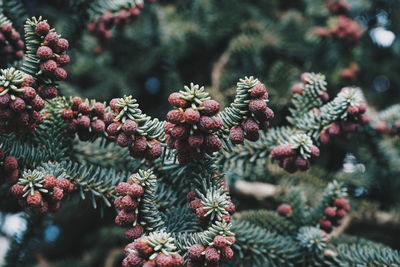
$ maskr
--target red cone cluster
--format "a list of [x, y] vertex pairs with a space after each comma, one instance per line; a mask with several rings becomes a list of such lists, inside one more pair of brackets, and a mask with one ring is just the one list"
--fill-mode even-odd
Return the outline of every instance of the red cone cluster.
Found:
[[248, 107], [251, 113], [251, 116], [243, 121], [242, 121], [240, 125], [232, 127], [230, 130], [229, 137], [230, 141], [234, 144], [242, 144], [245, 138], [250, 141], [257, 141], [259, 138], [259, 129], [265, 129], [269, 127], [269, 121], [274, 117], [274, 113], [267, 105], [268, 95], [265, 84], [259, 83], [249, 90], [250, 96], [251, 98]]
[[396, 135], [400, 134], [400, 120], [395, 120], [390, 127], [387, 122], [383, 120], [378, 120], [373, 123], [373, 128], [377, 131], [381, 133], [392, 135]]
[[7, 66], [7, 64], [13, 62], [13, 61], [22, 59], [24, 55], [24, 51], [25, 45], [19, 33], [13, 29], [12, 24], [4, 24], [0, 26], [0, 68], [3, 68]]
[[[187, 198], [189, 203], [189, 209], [194, 213], [195, 213], [200, 225], [203, 226], [207, 226], [209, 222], [209, 218], [204, 215], [207, 213], [207, 210], [205, 209], [201, 199], [197, 198], [197, 194], [193, 191], [192, 191], [187, 194]], [[231, 215], [233, 215], [234, 214], [236, 210], [236, 206], [229, 200], [228, 207], [224, 210], [226, 210], [228, 214], [224, 215], [223, 216], [222, 220], [223, 220], [228, 223], [229, 223], [231, 219]]]
[[321, 131], [320, 135], [320, 139], [323, 144], [328, 144], [334, 137], [347, 138], [349, 134], [355, 131], [359, 125], [363, 124], [368, 122], [368, 118], [365, 113], [367, 107], [365, 103], [361, 103], [357, 106], [349, 106], [347, 110], [348, 114], [348, 119], [345, 121], [337, 121], [332, 123], [325, 129]]
[[[42, 184], [44, 189], [48, 190], [48, 193], [41, 192], [37, 190], [34, 191], [33, 196], [29, 191], [28, 195], [24, 189], [26, 186], [22, 185], [18, 183], [14, 184], [11, 188], [11, 193], [19, 199], [18, 201], [21, 207], [27, 208], [33, 212], [39, 214], [44, 214], [48, 212], [57, 212], [61, 207], [61, 201], [67, 194], [71, 192], [75, 189], [73, 184], [69, 180], [65, 178], [57, 178], [53, 176], [47, 176], [43, 177], [44, 182]], [[27, 190], [30, 191], [29, 187]]]
[[[307, 85], [311, 82], [312, 83], [313, 81], [311, 80], [310, 82], [309, 77], [311, 75], [309, 72], [305, 72], [301, 74], [300, 78], [302, 82], [301, 83], [297, 83], [292, 86], [292, 91], [294, 94], [298, 94], [300, 95], [304, 93], [303, 85]], [[329, 95], [326, 91], [322, 90], [321, 89], [318, 93], [318, 96], [324, 103], [328, 101], [329, 99]]]
[[293, 149], [290, 144], [283, 144], [277, 146], [273, 148], [270, 155], [273, 160], [279, 160], [279, 166], [285, 170], [290, 173], [295, 173], [297, 170], [304, 171], [310, 168], [310, 161], [311, 160], [319, 156], [320, 152], [318, 147], [313, 144], [310, 148], [310, 159], [304, 159], [297, 150]]
[[171, 148], [177, 150], [179, 163], [184, 164], [203, 159], [206, 153], [211, 154], [219, 150], [222, 145], [221, 141], [214, 133], [222, 128], [222, 121], [214, 115], [218, 113], [220, 106], [218, 102], [214, 100], [206, 100], [196, 107], [196, 103], [185, 100], [180, 93], [172, 93], [168, 99], [169, 103], [176, 109], [169, 111], [166, 117], [167, 122], [164, 128], [166, 135], [167, 145]]
[[80, 97], [74, 97], [71, 101], [71, 108], [66, 108], [62, 110], [61, 116], [67, 123], [66, 131], [72, 135], [77, 134], [81, 141], [86, 141], [94, 137], [95, 135], [103, 133], [108, 125], [112, 123], [113, 119], [113, 116], [111, 112], [107, 112], [103, 103], [98, 102], [91, 104], [87, 101], [83, 101]]
[[125, 253], [126, 257], [123, 259], [122, 264], [123, 267], [180, 267], [184, 265], [184, 260], [182, 256], [177, 253], [165, 254], [163, 252], [159, 252], [157, 256], [153, 259], [149, 259], [154, 252], [154, 248], [150, 245], [146, 237], [142, 237], [135, 240], [135, 242], [128, 244], [125, 248]]
[[235, 243], [235, 238], [232, 236], [225, 236], [217, 235], [214, 239], [210, 246], [206, 247], [201, 244], [197, 244], [190, 246], [187, 253], [188, 255], [188, 259], [187, 266], [190, 267], [213, 266], [218, 266], [219, 263], [228, 261], [232, 259], [234, 255], [231, 245]]
[[[109, 124], [106, 129], [108, 139], [115, 141], [119, 146], [124, 147], [129, 147], [130, 155], [135, 158], [145, 158], [149, 160], [153, 160], [158, 158], [162, 155], [162, 150], [161, 143], [155, 139], [149, 140], [144, 136], [140, 135], [137, 131], [139, 125], [133, 120], [128, 119], [123, 122], [115, 121]], [[110, 106], [117, 115], [120, 112], [119, 108], [114, 103], [115, 99], [110, 102]]]
[[103, 14], [100, 18], [94, 20], [89, 24], [88, 24], [87, 28], [90, 34], [94, 36], [100, 43], [104, 43], [112, 37], [112, 28], [116, 27], [116, 28], [120, 29], [131, 23], [133, 21], [139, 16], [142, 8], [143, 8], [143, 4], [138, 3], [133, 7], [125, 9], [120, 9], [119, 11], [113, 12], [108, 11]]
[[[39, 112], [45, 107], [45, 102], [42, 97], [40, 97], [32, 86], [34, 81], [31, 76], [25, 74], [23, 82], [18, 87], [19, 92], [10, 89], [5, 95], [0, 95], [0, 133], [14, 133], [18, 135], [21, 135], [32, 132], [43, 120], [43, 115]], [[5, 88], [0, 87], [0, 94]]]
[[45, 21], [41, 21], [36, 25], [35, 30], [36, 34], [43, 39], [42, 44], [38, 47], [36, 55], [40, 60], [40, 68], [43, 73], [44, 77], [49, 78], [56, 81], [64, 81], [67, 77], [67, 72], [63, 67], [69, 63], [70, 59], [67, 53], [67, 51], [69, 44], [66, 39], [62, 38], [55, 32], [50, 31], [50, 25]]
[[328, 233], [332, 231], [333, 227], [335, 227], [339, 226], [342, 222], [342, 220], [346, 214], [347, 214], [350, 209], [349, 203], [348, 203], [347, 199], [343, 197], [340, 197], [333, 200], [328, 207], [325, 208], [324, 212], [324, 216], [321, 220], [320, 218], [319, 224], [320, 228]]
[[331, 37], [336, 38], [344, 42], [349, 45], [354, 45], [358, 43], [362, 36], [362, 31], [360, 25], [355, 21], [343, 15], [338, 15], [340, 16], [335, 17], [334, 22], [328, 27], [315, 27], [313, 33], [321, 37]]
[[129, 226], [130, 228], [126, 231], [125, 235], [129, 240], [134, 240], [142, 235], [144, 230], [140, 225], [133, 226], [137, 219], [138, 214], [137, 210], [139, 206], [139, 200], [144, 193], [144, 188], [139, 184], [134, 182], [133, 179], [129, 179], [129, 182], [120, 182], [115, 188], [115, 189], [119, 196], [114, 201], [114, 205], [119, 211], [119, 212], [115, 219], [116, 224], [123, 226]]
[[355, 21], [345, 16], [341, 15], [342, 16], [338, 16], [336, 23], [331, 30], [331, 35], [349, 44], [356, 44], [360, 39], [362, 35], [362, 32], [359, 24]]
[[327, 7], [331, 14], [337, 15], [341, 14], [345, 14], [349, 12], [350, 8], [348, 4], [347, 4], [345, 0], [327, 0], [325, 3]]
[[18, 162], [16, 158], [12, 156], [7, 156], [4, 151], [4, 150], [0, 149], [0, 184], [6, 183], [11, 184], [15, 183], [18, 179], [19, 173], [18, 166]]
[[290, 216], [293, 212], [291, 205], [286, 204], [283, 204], [279, 205], [277, 209], [277, 213], [281, 216], [287, 217], [285, 216]]

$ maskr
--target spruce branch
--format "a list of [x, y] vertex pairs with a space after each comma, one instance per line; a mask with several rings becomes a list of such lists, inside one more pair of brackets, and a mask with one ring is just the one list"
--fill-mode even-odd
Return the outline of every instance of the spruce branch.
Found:
[[399, 251], [388, 248], [373, 248], [372, 250], [370, 245], [365, 246], [356, 244], [340, 244], [336, 249], [337, 255], [333, 259], [334, 263], [331, 265], [336, 266], [343, 266], [347, 265], [364, 266], [400, 266], [400, 256]]
[[97, 209], [98, 203], [97, 205], [98, 200], [105, 204], [106, 206], [111, 207], [113, 201], [116, 196], [114, 186], [122, 180], [128, 175], [124, 173], [117, 172], [113, 169], [108, 169], [87, 165], [81, 165], [76, 163], [63, 161], [65, 162], [53, 163], [49, 162], [41, 164], [41, 166], [36, 169], [44, 173], [56, 176], [61, 176], [72, 182], [77, 188], [82, 199], [86, 199], [86, 193], [90, 196], [92, 201], [93, 207]]
[[299, 87], [296, 92], [295, 91], [291, 100], [293, 107], [289, 109], [291, 115], [287, 117], [287, 121], [292, 125], [297, 127], [303, 123], [303, 119], [304, 115], [314, 108], [318, 108], [322, 106], [324, 102], [322, 98], [326, 98], [327, 90], [327, 83], [324, 75], [320, 74], [312, 73], [303, 73], [301, 79], [302, 77], [302, 83], [298, 85]]
[[319, 203], [315, 208], [311, 210], [309, 216], [306, 217], [306, 224], [309, 225], [314, 225], [323, 217], [326, 212], [324, 211], [327, 207], [334, 206], [334, 201], [339, 198], [343, 198], [347, 196], [347, 188], [345, 187], [340, 183], [335, 180], [330, 183], [327, 186]]
[[35, 29], [36, 25], [42, 21], [46, 21], [41, 17], [37, 18], [33, 17], [27, 20], [24, 26], [26, 48], [26, 52], [21, 68], [22, 71], [36, 78], [38, 74], [40, 67], [40, 59], [36, 56], [37, 51], [42, 41], [40, 37], [35, 33]]
[[291, 221], [291, 219], [287, 219], [283, 217], [278, 215], [276, 212], [268, 210], [246, 210], [246, 211], [238, 213], [235, 217], [241, 221], [247, 221], [253, 225], [255, 225], [265, 229], [268, 231], [275, 232], [281, 235], [287, 235], [291, 233], [295, 233], [297, 229], [295, 225]]
[[125, 96], [122, 98], [116, 99], [115, 104], [115, 121], [123, 123], [128, 119], [134, 121], [139, 125], [136, 131], [139, 135], [147, 137], [149, 140], [156, 139], [160, 141], [164, 141], [164, 132], [163, 130], [164, 122], [159, 121], [158, 119], [154, 119], [142, 113], [140, 109], [136, 99], [131, 96]]
[[236, 262], [236, 266], [245, 266], [250, 264], [252, 266], [266, 266], [270, 265], [281, 266], [295, 266], [300, 261], [301, 255], [301, 248], [299, 244], [289, 237], [282, 236], [249, 223], [249, 222], [235, 220], [232, 227], [232, 230], [235, 234], [237, 241], [234, 248], [237, 253]]
[[[302, 87], [302, 91], [295, 94], [292, 99], [295, 107], [291, 110], [292, 114], [296, 113], [295, 120], [291, 117], [288, 117], [288, 121], [293, 125], [287, 126], [280, 126], [271, 128], [266, 132], [261, 134], [259, 139], [256, 143], [247, 142], [233, 149], [232, 152], [222, 154], [221, 161], [228, 166], [231, 164], [239, 165], [246, 162], [252, 163], [259, 159], [264, 159], [272, 152], [271, 158], [278, 159], [281, 167], [290, 172], [294, 172], [298, 169], [305, 170], [309, 168], [309, 159], [319, 155], [319, 149], [313, 144], [318, 144], [320, 135], [322, 131], [330, 126], [330, 124], [336, 121], [350, 121], [355, 120], [355, 123], [360, 123], [361, 119], [349, 111], [350, 107], [361, 113], [361, 107], [364, 103], [364, 99], [360, 89], [356, 88], [345, 87], [333, 100], [323, 105], [320, 99], [315, 102], [306, 99], [312, 99], [320, 95], [320, 91], [324, 92], [326, 84], [323, 75], [315, 74], [307, 74], [310, 83]], [[302, 107], [300, 103], [308, 103], [307, 106]], [[297, 160], [296, 155], [302, 156]]]

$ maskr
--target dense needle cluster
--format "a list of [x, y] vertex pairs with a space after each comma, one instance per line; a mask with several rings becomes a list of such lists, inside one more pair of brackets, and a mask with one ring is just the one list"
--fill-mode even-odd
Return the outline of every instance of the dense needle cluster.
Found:
[[116, 142], [119, 146], [128, 148], [131, 156], [135, 158], [145, 158], [149, 160], [153, 160], [159, 158], [162, 153], [162, 149], [161, 144], [158, 140], [149, 138], [143, 134], [143, 130], [139, 129], [142, 123], [144, 123], [143, 114], [139, 114], [140, 118], [136, 119], [132, 117], [130, 118], [120, 118], [119, 114], [125, 112], [125, 109], [129, 107], [131, 98], [118, 98], [111, 100], [109, 105], [111, 108], [115, 117], [114, 121], [107, 126], [106, 130], [108, 139]]
[[267, 90], [265, 85], [261, 83], [257, 83], [254, 87], [250, 88], [249, 91], [250, 99], [248, 103], [248, 109], [250, 112], [250, 116], [244, 120], [238, 125], [230, 128], [229, 137], [230, 141], [234, 144], [242, 144], [245, 138], [250, 141], [256, 141], [260, 138], [259, 131], [264, 130], [269, 127], [269, 122], [274, 116], [274, 112], [267, 106], [268, 96]]
[[[364, 102], [360, 102], [355, 105], [348, 106], [347, 111], [348, 117], [347, 115], [347, 120], [340, 120], [333, 122], [320, 132], [320, 140], [324, 145], [330, 142], [332, 138], [340, 136], [341, 138], [345, 138], [357, 129], [357, 127], [370, 121], [365, 113], [367, 108], [367, 106]], [[342, 88], [342, 91], [348, 90], [350, 89], [346, 88]]]
[[18, 135], [21, 135], [32, 132], [36, 127], [39, 124], [43, 121], [43, 117], [40, 111], [45, 107], [45, 102], [42, 97], [39, 96], [33, 86], [34, 84], [34, 80], [31, 76], [13, 68], [1, 70], [0, 77], [0, 133], [14, 133]]
[[176, 248], [173, 243], [173, 239], [170, 234], [169, 234], [162, 231], [158, 232], [154, 232], [146, 236], [141, 237], [137, 239], [133, 242], [129, 244], [125, 247], [125, 251], [126, 257], [123, 259], [122, 264], [123, 267], [179, 267], [183, 266], [184, 262], [183, 257], [176, 252]]
[[218, 174], [215, 174], [210, 178], [215, 180], [219, 187], [212, 190], [206, 194], [203, 194], [198, 191], [190, 191], [187, 195], [187, 200], [189, 203], [189, 209], [194, 213], [195, 213], [200, 225], [204, 227], [208, 225], [211, 222], [215, 220], [226, 221], [224, 222], [229, 223], [232, 215], [236, 212], [236, 207], [231, 200], [228, 194], [228, 189], [226, 185], [225, 179]]
[[42, 214], [49, 212], [57, 212], [61, 207], [61, 200], [69, 193], [73, 191], [75, 187], [68, 179], [61, 177], [57, 177], [50, 175], [45, 175], [41, 172], [37, 171], [25, 171], [22, 176], [10, 189], [13, 195], [18, 198], [18, 201], [21, 207], [26, 208], [35, 213]]
[[186, 91], [182, 91], [173, 93], [169, 96], [168, 101], [174, 108], [166, 116], [167, 122], [164, 128], [166, 135], [167, 144], [171, 149], [176, 149], [178, 156], [177, 156], [179, 163], [184, 164], [194, 161], [200, 160], [204, 158], [205, 154], [211, 154], [217, 151], [221, 148], [222, 144], [221, 140], [215, 133], [222, 128], [222, 122], [216, 115], [220, 109], [220, 105], [217, 101], [209, 99], [208, 94], [204, 92], [204, 88], [192, 84], [191, 88], [185, 87]]
[[10, 23], [6, 23], [0, 26], [0, 67], [6, 67], [8, 63], [10, 63], [16, 60], [19, 60], [23, 58], [25, 45], [19, 33], [14, 29]]
[[314, 159], [319, 156], [320, 152], [319, 148], [317, 146], [313, 145], [309, 137], [304, 134], [300, 135], [294, 136], [293, 141], [299, 141], [301, 145], [291, 142], [284, 144], [279, 145], [273, 148], [270, 155], [273, 160], [278, 160], [279, 166], [285, 170], [290, 173], [295, 173], [297, 170], [304, 171], [310, 168], [310, 161]]

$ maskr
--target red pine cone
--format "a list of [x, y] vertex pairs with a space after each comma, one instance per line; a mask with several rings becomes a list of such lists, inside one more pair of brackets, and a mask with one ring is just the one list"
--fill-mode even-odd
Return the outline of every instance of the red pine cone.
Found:
[[62, 189], [67, 192], [72, 192], [74, 188], [73, 184], [67, 179], [65, 178], [58, 178], [56, 181], [56, 186]]
[[69, 64], [70, 63], [70, 59], [69, 55], [65, 54], [63, 54], [61, 55], [55, 59], [56, 63], [60, 66], [64, 66]]
[[201, 110], [201, 113], [208, 116], [212, 116], [216, 114], [220, 109], [220, 105], [217, 101], [213, 100], [204, 100], [200, 106], [204, 109]]
[[153, 160], [158, 158], [161, 156], [162, 152], [162, 150], [161, 143], [155, 140], [153, 140], [148, 143], [149, 148], [147, 149], [145, 157], [149, 160]]
[[40, 60], [47, 60], [52, 58], [53, 56], [53, 52], [51, 48], [47, 46], [40, 46], [37, 50], [37, 54], [36, 52], [37, 58], [38, 56]]
[[54, 32], [50, 32], [45, 36], [44, 43], [46, 45], [50, 45], [51, 47], [55, 47], [57, 45], [59, 38], [58, 34]]
[[144, 237], [143, 237], [136, 239], [136, 241], [134, 243], [134, 247], [140, 254], [145, 255], [151, 255], [149, 254], [153, 253], [153, 248], [149, 245], [147, 239]]
[[288, 216], [292, 214], [293, 212], [292, 207], [290, 205], [286, 204], [281, 204], [277, 209], [277, 213], [282, 216]]
[[38, 23], [35, 27], [35, 33], [39, 36], [44, 36], [48, 34], [50, 30], [50, 26], [46, 21], [42, 21]]
[[133, 212], [128, 212], [124, 210], [121, 210], [118, 214], [115, 219], [115, 223], [121, 226], [124, 226], [129, 224], [133, 222], [136, 218], [136, 214]]
[[267, 94], [266, 86], [264, 84], [260, 83], [258, 83], [251, 89], [250, 93], [251, 97], [255, 98], [259, 98], [262, 97]]
[[26, 106], [25, 101], [22, 99], [18, 97], [16, 97], [14, 101], [12, 101], [10, 106], [14, 111], [19, 112], [23, 112], [21, 111], [25, 110]]
[[127, 195], [123, 197], [120, 202], [120, 207], [125, 210], [127, 211], [131, 211], [135, 209], [139, 206], [139, 204], [136, 200], [132, 199], [132, 197], [128, 195]]
[[196, 260], [201, 260], [203, 255], [202, 254], [205, 249], [205, 247], [201, 244], [196, 244], [189, 247], [188, 252], [188, 257], [193, 260], [198, 261]]
[[234, 254], [233, 250], [229, 247], [222, 247], [221, 249], [220, 247], [221, 255], [222, 260], [227, 261], [231, 260], [233, 258]]
[[326, 209], [325, 207], [324, 213], [326, 216], [332, 218], [336, 216], [336, 209], [332, 207], [327, 207]]
[[200, 115], [199, 111], [191, 108], [187, 108], [184, 113], [185, 122], [189, 124], [196, 124], [200, 119]]
[[3, 167], [5, 171], [10, 172], [17, 169], [18, 167], [18, 162], [16, 158], [12, 156], [6, 156], [3, 162]]
[[187, 106], [188, 104], [188, 102], [182, 98], [181, 99], [181, 94], [176, 92], [171, 94], [170, 95], [168, 98], [168, 102], [173, 106], [183, 108]]
[[56, 184], [56, 177], [52, 176], [47, 176], [43, 177], [44, 182], [43, 184], [43, 188], [48, 189], [52, 189]]
[[345, 215], [347, 214], [347, 211], [344, 209], [339, 209], [336, 211], [336, 215], [338, 218], [342, 218], [346, 216]]
[[54, 79], [58, 81], [62, 81], [66, 79], [68, 75], [69, 74], [65, 71], [66, 70], [60, 67], [59, 67], [55, 69], [53, 73]]
[[289, 144], [281, 144], [283, 145], [279, 145], [273, 148], [271, 152], [271, 157], [275, 159], [279, 159], [289, 157], [294, 155], [295, 154], [295, 150], [293, 150]]
[[42, 201], [42, 196], [40, 192], [35, 190], [33, 195], [31, 194], [28, 195], [26, 200], [28, 205], [31, 207], [36, 207], [40, 205]]
[[126, 263], [128, 267], [133, 266], [142, 266], [144, 262], [144, 259], [140, 257], [140, 256], [135, 253], [131, 253], [122, 261], [126, 261]]
[[242, 124], [243, 129], [246, 134], [253, 134], [259, 131], [259, 127], [256, 121], [252, 119], [246, 119]]
[[205, 258], [208, 263], [218, 263], [220, 259], [220, 254], [219, 254], [217, 249], [213, 247], [207, 247], [205, 250]]
[[53, 73], [57, 68], [57, 64], [54, 60], [50, 59], [46, 61], [40, 65], [41, 70], [46, 73]]
[[322, 218], [319, 222], [321, 229], [326, 230], [324, 231], [330, 232], [332, 229], [332, 225], [331, 221], [323, 219]]
[[188, 137], [188, 143], [191, 147], [198, 148], [196, 147], [201, 147], [204, 142], [204, 136], [202, 135], [192, 135]]
[[249, 110], [254, 114], [257, 116], [258, 115], [263, 115], [265, 110], [266, 110], [267, 106], [264, 100], [259, 99], [255, 99], [255, 100], [250, 101], [249, 106]]
[[136, 198], [137, 198], [141, 197], [144, 193], [144, 190], [142, 186], [138, 184], [134, 184], [136, 183], [130, 185], [130, 191], [127, 193], [130, 195]]
[[127, 135], [133, 135], [136, 131], [138, 126], [136, 122], [132, 120], [127, 120], [123, 123], [122, 127], [122, 131]]
[[56, 200], [54, 201], [59, 201], [63, 199], [64, 195], [64, 194], [62, 189], [58, 187], [54, 187], [52, 193], [51, 199]]
[[25, 193], [24, 188], [24, 186], [18, 184], [14, 184], [11, 188], [10, 190], [13, 195], [16, 196], [21, 196]]
[[138, 225], [135, 226], [127, 230], [124, 235], [125, 235], [125, 238], [132, 241], [140, 237], [144, 232], [144, 228], [142, 226]]
[[167, 255], [163, 253], [159, 253], [157, 257], [156, 258], [156, 262], [157, 266], [162, 267], [174, 267], [175, 264], [173, 259], [171, 255]]
[[230, 129], [230, 131], [229, 135], [230, 141], [234, 144], [240, 144], [244, 142], [244, 132], [242, 127], [240, 126], [235, 126]]
[[229, 244], [228, 240], [223, 236], [217, 235], [219, 236], [215, 236], [213, 242], [214, 246], [218, 248], [222, 248], [228, 246]]

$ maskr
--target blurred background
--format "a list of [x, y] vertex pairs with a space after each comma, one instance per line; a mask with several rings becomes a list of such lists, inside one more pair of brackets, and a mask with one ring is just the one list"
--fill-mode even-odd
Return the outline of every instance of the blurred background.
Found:
[[[327, 76], [329, 94], [334, 95], [344, 86], [357, 86], [363, 89], [372, 114], [400, 101], [400, 0], [357, 0], [335, 1], [305, 0], [162, 0], [152, 3], [146, 2], [139, 16], [126, 25], [111, 29], [111, 35], [105, 38], [87, 30], [89, 25], [80, 22], [79, 9], [84, 9], [85, 1], [47, 0], [21, 0], [28, 15], [43, 15], [70, 43], [71, 64], [67, 68], [69, 78], [59, 86], [63, 96], [75, 95], [105, 101], [125, 95], [133, 95], [147, 114], [163, 119], [169, 108], [166, 100], [169, 94], [192, 82], [205, 86], [214, 99], [225, 105], [233, 99], [237, 78], [254, 75], [268, 86], [271, 101], [269, 105], [276, 113], [273, 124], [281, 124], [285, 122], [293, 86], [302, 72], [321, 72]], [[44, 266], [117, 266], [122, 258], [121, 249], [124, 245], [123, 230], [113, 224], [113, 210], [105, 210], [101, 218], [99, 210], [93, 210], [90, 202], [72, 198], [64, 202], [62, 210], [43, 224], [43, 234], [37, 241], [35, 259]], [[360, 209], [398, 214], [400, 182], [394, 178], [400, 171], [400, 166], [380, 164], [379, 152], [370, 149], [369, 141], [359, 138], [351, 141], [333, 143], [322, 148], [322, 156], [307, 174], [296, 174], [294, 178], [278, 171], [265, 173], [261, 170], [246, 176], [246, 180], [273, 183], [284, 183], [289, 179], [302, 179], [316, 186], [339, 176], [350, 185], [352, 196], [360, 200], [356, 203]], [[386, 224], [372, 224], [358, 220], [347, 229], [346, 233], [384, 243], [400, 250], [398, 219], [391, 218]], [[0, 216], [0, 262], [10, 244], [9, 239], [27, 226], [22, 213], [8, 213], [16, 211], [17, 207], [9, 207]], [[270, 199], [260, 201], [232, 192], [239, 209], [274, 207], [277, 203]], [[400, 154], [398, 137], [388, 148], [394, 150], [392, 157]]]

